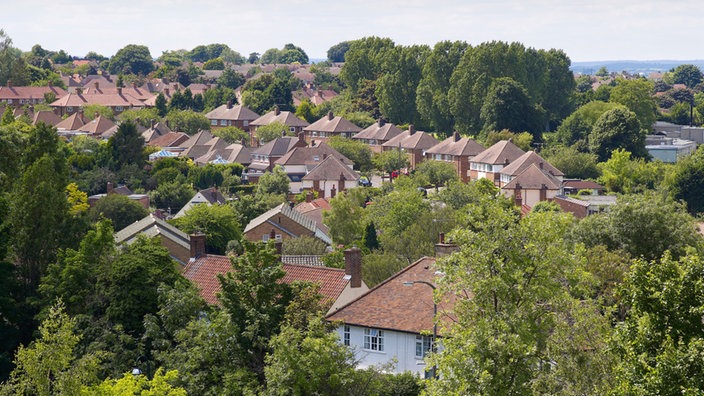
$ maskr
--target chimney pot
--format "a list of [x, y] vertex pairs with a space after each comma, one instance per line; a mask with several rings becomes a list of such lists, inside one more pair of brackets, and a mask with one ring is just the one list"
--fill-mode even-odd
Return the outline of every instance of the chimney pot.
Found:
[[383, 118], [379, 118], [378, 121], [378, 123], [379, 127], [383, 127], [385, 124], [385, 120]]
[[345, 261], [345, 274], [350, 276], [350, 288], [357, 288], [361, 287], [362, 277], [362, 268], [361, 251], [358, 247], [354, 247], [344, 251]]
[[122, 95], [122, 89], [121, 87], [117, 87], [117, 93], [118, 95]]
[[280, 113], [280, 110], [278, 106], [274, 106], [274, 113], [277, 117]]
[[334, 117], [333, 112], [331, 111], [329, 111], [327, 115], [328, 119], [328, 120], [332, 120]]
[[165, 87], [164, 90], [164, 95], [166, 96], [170, 96], [170, 89], [167, 87]]
[[94, 83], [94, 87], [97, 91], [99, 88], [99, 83], [100, 82], [96, 81]]
[[313, 198], [313, 193], [310, 191], [309, 190], [306, 194], [305, 198], [307, 203], [308, 203], [312, 202]]
[[132, 82], [132, 87], [133, 89], [137, 89], [137, 84], [136, 82]]
[[231, 101], [230, 99], [227, 103], [227, 109], [232, 109], [233, 105], [232, 99]]
[[11, 79], [8, 79], [7, 82], [7, 87], [10, 88], [12, 87], [12, 83]]
[[415, 126], [412, 124], [410, 124], [409, 127], [409, 136], [414, 134], [416, 131]]
[[205, 247], [206, 235], [201, 232], [196, 232], [196, 233], [189, 235], [190, 243], [190, 256], [193, 258], [197, 258], [205, 254]]
[[458, 131], [454, 131], [453, 136], [455, 142], [459, 141], [461, 138], [461, 137]]

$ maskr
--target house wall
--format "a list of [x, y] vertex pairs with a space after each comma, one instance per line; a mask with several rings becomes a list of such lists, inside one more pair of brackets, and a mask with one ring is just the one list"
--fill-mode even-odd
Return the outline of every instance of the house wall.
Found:
[[209, 119], [211, 125], [211, 129], [218, 129], [230, 126], [236, 127], [246, 132], [250, 132], [249, 120], [233, 120], [213, 119]]
[[[422, 358], [416, 358], [415, 354], [416, 348], [416, 334], [384, 330], [384, 352], [366, 350], [363, 348], [364, 344], [364, 327], [350, 325], [350, 346], [353, 350], [359, 362], [357, 367], [361, 369], [374, 365], [380, 365], [389, 363], [393, 358], [397, 359], [393, 372], [398, 374], [408, 371], [415, 373], [422, 377], [425, 373], [426, 365]], [[344, 339], [344, 325], [340, 325], [337, 330], [341, 343]]]
[[572, 213], [575, 217], [580, 219], [586, 217], [588, 213], [587, 212], [588, 207], [583, 205], [582, 205], [559, 198], [557, 198], [553, 201], [558, 204], [563, 211], [567, 212]]
[[[324, 198], [330, 198], [333, 185], [337, 193], [341, 191], [339, 187], [339, 180], [322, 180], [318, 181], [317, 186], [314, 181], [308, 180], [303, 180], [301, 184], [299, 192], [303, 190], [309, 190], [307, 189], [315, 190], [319, 192], [319, 197]], [[357, 182], [353, 181], [345, 180], [344, 187], [343, 191], [349, 189], [357, 187]]]
[[180, 265], [180, 269], [183, 269], [185, 265], [189, 262], [190, 256], [190, 248], [184, 248], [183, 246], [168, 238], [162, 236], [160, 237], [161, 245], [167, 249], [172, 257], [179, 261]]
[[306, 236], [313, 236], [313, 232], [295, 222], [283, 215], [279, 214], [273, 216], [270, 220], [277, 225], [267, 222], [263, 223], [243, 235], [250, 241], [262, 241], [264, 235], [269, 235], [273, 227], [275, 230], [276, 234], [281, 235], [282, 239], [287, 239], [292, 237], [288, 233], [281, 230], [280, 227], [295, 235], [295, 237]]
[[[522, 188], [521, 191], [522, 204], [532, 207], [536, 204], [541, 201], [540, 196], [540, 189], [530, 189]], [[546, 200], [552, 200], [559, 194], [559, 190], [546, 190]], [[509, 189], [510, 190], [502, 190], [505, 196], [510, 198], [514, 198], [514, 191]]]

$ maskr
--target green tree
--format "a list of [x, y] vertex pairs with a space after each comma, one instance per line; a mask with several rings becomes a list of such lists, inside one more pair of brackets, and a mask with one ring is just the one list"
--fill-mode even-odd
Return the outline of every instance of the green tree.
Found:
[[224, 87], [232, 89], [236, 89], [241, 86], [245, 83], [245, 79], [243, 75], [230, 68], [225, 68], [223, 72], [217, 80], [218, 85]]
[[160, 183], [158, 187], [150, 192], [150, 196], [153, 203], [157, 208], [164, 209], [170, 209], [171, 213], [176, 214], [193, 196], [195, 192], [190, 184], [177, 180], [170, 182]]
[[291, 73], [285, 69], [277, 69], [278, 73], [268, 74], [256, 79], [251, 79], [245, 83], [242, 89], [242, 103], [258, 114], [262, 114], [277, 106], [283, 111], [294, 111], [293, 100], [291, 92]]
[[276, 165], [271, 172], [267, 172], [260, 177], [257, 184], [257, 194], [284, 194], [288, 193], [290, 180], [288, 176], [280, 165]]
[[140, 167], [146, 163], [146, 156], [144, 150], [144, 139], [138, 131], [135, 124], [129, 121], [120, 124], [116, 132], [108, 141], [108, 148], [112, 160], [113, 168], [118, 170], [129, 164], [133, 164]]
[[454, 164], [449, 162], [441, 161], [428, 160], [420, 163], [416, 168], [416, 176], [420, 175], [426, 179], [430, 184], [434, 186], [437, 192], [439, 186], [445, 185], [449, 182], [458, 180], [457, 170]]
[[[407, 156], [403, 153], [397, 150], [388, 150], [373, 156], [372, 161], [376, 169], [382, 172], [387, 173], [390, 177], [392, 172], [407, 168], [409, 164]], [[391, 176], [389, 181], [392, 181]]]
[[81, 387], [85, 385], [91, 385], [97, 382], [98, 356], [94, 354], [88, 354], [77, 360], [74, 357], [74, 351], [80, 339], [80, 335], [75, 332], [75, 320], [71, 319], [65, 312], [63, 304], [59, 301], [51, 307], [48, 316], [39, 327], [40, 337], [28, 346], [20, 346], [17, 352], [15, 360], [15, 367], [8, 382], [0, 386], [0, 393], [23, 395], [27, 394], [38, 395], [69, 394], [79, 394]]
[[97, 385], [88, 387], [84, 386], [81, 394], [88, 394], [100, 396], [106, 396], [127, 394], [132, 395], [136, 394], [145, 395], [174, 396], [187, 396], [186, 389], [172, 385], [178, 381], [178, 371], [172, 370], [167, 372], [161, 367], [159, 367], [151, 380], [144, 375], [134, 375], [131, 373], [125, 373], [122, 378], [118, 379], [107, 378], [101, 383]]
[[249, 133], [237, 127], [230, 126], [228, 127], [218, 128], [212, 131], [212, 135], [219, 137], [229, 144], [236, 143], [240, 144], [245, 141], [245, 145], [249, 145]]
[[690, 64], [682, 64], [671, 70], [674, 84], [685, 84], [689, 88], [693, 88], [695, 87], [704, 80], [704, 75], [701, 70], [697, 66]]
[[558, 141], [567, 146], [577, 144], [586, 149], [588, 137], [592, 130], [594, 125], [601, 115], [607, 111], [620, 106], [615, 103], [608, 103], [594, 100], [582, 106], [566, 118], [558, 128], [556, 132], [556, 136]]
[[345, 53], [349, 50], [350, 46], [350, 41], [344, 41], [330, 47], [327, 52], [327, 58], [332, 62], [345, 62]]
[[160, 91], [155, 100], [155, 107], [160, 118], [161, 117], [165, 117], [167, 114], [168, 109], [167, 108], [167, 102], [165, 97], [163, 93], [161, 92]]
[[651, 129], [656, 119], [657, 112], [657, 108], [655, 100], [652, 95], [653, 89], [653, 83], [643, 79], [633, 80], [629, 80], [621, 79], [611, 92], [610, 99], [611, 102], [622, 104], [635, 114], [640, 124], [640, 128], [648, 132]]
[[209, 60], [205, 62], [203, 66], [203, 70], [224, 70], [225, 68], [225, 64], [223, 60], [224, 59], [217, 57], [219, 58], [214, 58]]
[[381, 38], [373, 36], [351, 41], [349, 49], [345, 54], [345, 64], [341, 70], [340, 77], [351, 90], [354, 94], [363, 86], [364, 80], [375, 81], [382, 74], [383, 70], [382, 65], [387, 53], [395, 47], [394, 42], [388, 38]]
[[317, 120], [317, 118], [314, 113], [315, 107], [308, 98], [305, 98], [296, 109], [296, 116], [311, 123]]
[[324, 242], [317, 238], [305, 236], [295, 238], [290, 238], [285, 240], [282, 245], [282, 251], [284, 255], [323, 255], [327, 253], [327, 246]]
[[197, 205], [188, 210], [184, 216], [172, 220], [171, 222], [178, 228], [186, 233], [203, 232], [206, 236], [206, 252], [216, 254], [225, 254], [228, 243], [233, 240], [239, 240], [241, 236], [241, 230], [234, 211], [229, 205], [203, 205]]
[[11, 106], [8, 106], [5, 110], [3, 114], [2, 119], [0, 122], [0, 125], [7, 125], [11, 124], [16, 121], [15, 120], [13, 110]]
[[181, 131], [191, 135], [195, 134], [201, 130], [210, 130], [210, 121], [203, 115], [190, 110], [170, 110], [166, 117], [166, 119], [174, 131]]
[[448, 95], [452, 73], [459, 63], [468, 46], [467, 42], [459, 41], [443, 41], [436, 44], [423, 65], [422, 77], [418, 85], [416, 102], [419, 114], [428, 121], [432, 130], [448, 135], [454, 128], [454, 118], [451, 113]]
[[483, 130], [487, 132], [507, 129], [514, 132], [520, 132], [527, 131], [534, 135], [535, 141], [540, 141], [541, 137], [538, 117], [525, 88], [513, 79], [507, 77], [495, 79], [490, 86], [486, 95], [484, 104], [482, 105], [480, 117], [483, 126]]
[[130, 44], [117, 51], [117, 52], [110, 60], [109, 69], [108, 69], [111, 74], [125, 73], [128, 74], [140, 74], [145, 76], [154, 70], [153, 59], [149, 51], [148, 47], [141, 45]]
[[490, 147], [496, 143], [503, 140], [507, 140], [511, 139], [513, 143], [518, 147], [525, 151], [530, 151], [532, 146], [533, 140], [533, 135], [527, 132], [515, 133], [505, 129], [500, 131], [492, 131], [487, 134], [483, 142], [485, 147]]
[[625, 108], [615, 108], [602, 114], [596, 122], [589, 136], [589, 147], [591, 152], [598, 156], [600, 161], [606, 161], [610, 156], [612, 151], [616, 149], [623, 149], [630, 152], [637, 157], [647, 157], [648, 153], [645, 149], [645, 136], [641, 131], [641, 126], [637, 118], [635, 113]]
[[269, 124], [257, 127], [256, 131], [256, 135], [262, 145], [263, 144], [273, 140], [280, 137], [285, 136], [289, 132], [289, 128], [284, 124], [280, 122], [276, 121]]
[[564, 173], [566, 178], [589, 179], [596, 179], [602, 174], [597, 166], [597, 157], [593, 154], [579, 152], [575, 147], [554, 146], [547, 150], [543, 150], [541, 154], [548, 162]]
[[704, 211], [704, 200], [701, 198], [704, 193], [704, 149], [699, 148], [693, 154], [681, 160], [676, 164], [671, 178], [669, 179], [668, 188], [669, 193], [672, 198], [686, 202], [688, 210], [691, 214], [696, 214]]
[[333, 137], [326, 142], [328, 145], [342, 154], [354, 162], [354, 169], [364, 172], [368, 172], [373, 169], [372, 156], [372, 152], [368, 145], [365, 144], [360, 141], [352, 139], [340, 137]]
[[140, 220], [149, 214], [148, 210], [143, 207], [139, 202], [132, 200], [126, 196], [118, 194], [110, 194], [100, 199], [88, 212], [93, 222], [97, 221], [101, 218], [110, 219], [114, 225], [115, 229], [119, 231], [136, 221]]
[[609, 191], [623, 193], [643, 192], [649, 190], [658, 189], [666, 178], [667, 169], [667, 165], [660, 162], [647, 162], [642, 158], [637, 158], [631, 159], [631, 153], [622, 149], [618, 149], [613, 151], [608, 161], [596, 164], [602, 174], [597, 181], [605, 186]]
[[414, 46], [397, 46], [388, 51], [382, 65], [384, 72], [377, 80], [375, 94], [378, 100], [380, 109], [385, 118], [396, 123], [416, 123], [420, 121], [416, 108], [416, 91], [422, 75], [422, 66], [430, 50], [427, 46], [416, 45]]
[[[234, 90], [230, 88], [222, 86], [224, 87], [218, 87], [212, 88], [206, 91], [203, 95], [203, 105], [206, 110], [211, 110], [229, 102], [237, 103], [237, 97]], [[194, 110], [196, 110], [195, 107], [196, 107], [194, 102]]]
[[373, 221], [371, 221], [366, 225], [363, 237], [364, 246], [370, 251], [378, 250], [380, 246], [378, 240], [376, 228]]
[[358, 240], [362, 237], [364, 228], [365, 210], [365, 201], [367, 197], [367, 192], [362, 189], [351, 189], [338, 194], [330, 200], [331, 209], [323, 213], [324, 223], [329, 225], [331, 237], [336, 244], [349, 245]]

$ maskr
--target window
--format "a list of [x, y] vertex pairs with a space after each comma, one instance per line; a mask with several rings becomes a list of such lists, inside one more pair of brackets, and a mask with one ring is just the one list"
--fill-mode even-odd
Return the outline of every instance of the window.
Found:
[[217, 126], [218, 120], [213, 119], [212, 121], [211, 119], [211, 125], [215, 126], [216, 124]]
[[223, 126], [227, 125], [227, 120], [220, 120], [220, 125]]
[[345, 325], [343, 331], [343, 342], [345, 346], [350, 346], [351, 344], [350, 340], [351, 336], [350, 326], [349, 325]]
[[244, 120], [243, 122], [243, 126], [247, 127], [248, 125], [249, 127], [249, 122], [248, 120]]
[[67, 112], [72, 112], [74, 111], [73, 107], [69, 106], [67, 106], [66, 109]]
[[295, 133], [296, 132], [295, 127], [291, 127], [289, 128], [291, 133]]
[[365, 328], [364, 333], [364, 349], [367, 350], [383, 352], [384, 350], [384, 331], [376, 329]]
[[115, 106], [115, 111], [119, 111], [119, 112], [123, 111], [123, 106]]
[[417, 335], [416, 340], [415, 354], [416, 358], [424, 358], [429, 351], [431, 350], [432, 346], [432, 337]]

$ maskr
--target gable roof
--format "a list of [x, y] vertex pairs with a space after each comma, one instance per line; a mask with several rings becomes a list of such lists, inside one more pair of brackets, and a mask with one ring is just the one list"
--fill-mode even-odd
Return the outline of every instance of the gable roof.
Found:
[[142, 234], [148, 237], [160, 236], [165, 237], [186, 249], [190, 249], [190, 239], [188, 235], [174, 226], [160, 219], [152, 214], [150, 214], [144, 218], [131, 224], [119, 231], [115, 233], [114, 238], [117, 244], [125, 243], [130, 244], [136, 240], [138, 235]]
[[195, 159], [194, 162], [197, 164], [205, 164], [213, 161], [220, 160], [230, 163], [239, 163], [244, 165], [250, 163], [251, 152], [251, 148], [245, 146], [237, 143], [233, 143], [223, 148], [217, 147], [202, 156]]
[[67, 93], [63, 88], [52, 86], [42, 86], [38, 87], [32, 86], [0, 86], [0, 100], [10, 100], [29, 99], [33, 100], [36, 99], [44, 103], [44, 94], [49, 93], [53, 93], [57, 99], [67, 95]]
[[339, 116], [335, 116], [331, 110], [327, 115], [304, 128], [304, 131], [310, 131], [334, 133], [340, 133], [344, 132], [357, 133], [362, 129], [346, 119]]
[[428, 133], [421, 131], [416, 131], [414, 126], [410, 125], [408, 130], [407, 130], [393, 138], [382, 144], [382, 147], [399, 147], [403, 149], [414, 150], [426, 150], [436, 145], [440, 142]]
[[284, 156], [275, 161], [275, 164], [284, 165], [297, 165], [316, 164], [323, 160], [328, 156], [334, 156], [347, 165], [353, 165], [353, 162], [345, 156], [322, 141], [319, 145], [312, 147], [296, 147], [292, 150], [288, 151]]
[[351, 137], [354, 139], [359, 139], [374, 140], [387, 141], [403, 133], [403, 131], [392, 123], [388, 123], [381, 119], [380, 120]]
[[35, 112], [32, 124], [37, 125], [40, 121], [48, 125], [55, 126], [59, 124], [63, 120], [52, 111], [48, 110], [44, 110]]
[[279, 122], [290, 127], [305, 127], [309, 125], [309, 123], [295, 116], [295, 114], [288, 111], [279, 111], [278, 108], [267, 113], [253, 121], [250, 124], [254, 126], [259, 126], [268, 125], [274, 122]]
[[129, 94], [121, 93], [118, 89], [118, 93], [109, 94], [87, 94], [69, 93], [49, 105], [53, 107], [79, 107], [92, 104], [96, 104], [105, 106], [114, 107], [121, 106], [127, 108], [133, 107], [137, 108], [141, 108], [145, 107], [144, 103]]
[[76, 112], [71, 115], [54, 126], [60, 130], [76, 131], [85, 124], [82, 119], [82, 115], [80, 112]]
[[564, 176], [564, 173], [545, 160], [538, 154], [531, 150], [522, 155], [503, 168], [500, 173], [512, 176], [517, 176], [529, 167], [530, 165], [535, 164], [546, 172], [554, 176]]
[[235, 105], [233, 106], [231, 102], [227, 104], [224, 104], [209, 112], [204, 116], [209, 119], [240, 120], [252, 121], [257, 119], [261, 116], [245, 106], [239, 105]]
[[286, 136], [284, 137], [277, 138], [253, 150], [252, 153], [254, 155], [259, 155], [274, 156], [278, 157], [282, 156], [287, 153], [294, 148], [298, 146], [302, 146], [301, 139], [302, 138]]
[[459, 133], [455, 131], [452, 135], [438, 144], [426, 150], [426, 154], [438, 154], [458, 156], [463, 156], [474, 157], [486, 149], [474, 140], [466, 137], [461, 137]]
[[161, 147], [177, 147], [186, 141], [190, 138], [186, 133], [180, 132], [169, 132], [165, 134], [152, 139], [146, 143], [147, 145]]
[[314, 220], [301, 213], [291, 209], [287, 203], [282, 203], [250, 221], [245, 228], [244, 232], [245, 234], [262, 224], [268, 223], [278, 227], [276, 223], [269, 220], [273, 217], [280, 214], [285, 216], [306, 229], [314, 233], [314, 236], [326, 243], [331, 245], [332, 241], [328, 235], [318, 228]]
[[[431, 283], [435, 282], [435, 258], [423, 257], [378, 285], [361, 296], [328, 315], [326, 319], [330, 321], [341, 321], [346, 324], [374, 328], [398, 331], [418, 334], [425, 331], [433, 331], [433, 289], [424, 284], [416, 284], [412, 286], [405, 286], [403, 282], [423, 281]], [[441, 320], [450, 317], [444, 313], [452, 304], [452, 300], [442, 301], [438, 304], [438, 316]]]
[[307, 174], [301, 180], [340, 180], [341, 178], [347, 181], [357, 181], [360, 176], [334, 156], [328, 156]]
[[509, 163], [522, 156], [525, 152], [509, 140], [503, 140], [496, 143], [476, 156], [470, 161], [475, 163], [502, 164]]
[[514, 189], [519, 186], [523, 189], [529, 189], [540, 190], [544, 184], [549, 190], [559, 190], [561, 186], [561, 182], [553, 176], [548, 174], [536, 164], [534, 163], [504, 186], [501, 189], [508, 190]]
[[207, 303], [213, 305], [218, 304], [218, 300], [216, 294], [222, 289], [217, 275], [228, 273], [232, 271], [232, 264], [228, 256], [206, 254], [188, 262], [183, 272], [183, 276], [191, 281], [198, 287], [200, 295]]
[[82, 132], [86, 132], [92, 134], [99, 135], [105, 132], [116, 125], [116, 124], [109, 119], [99, 115], [99, 116], [89, 121], [85, 124], [77, 129], [78, 131]]

